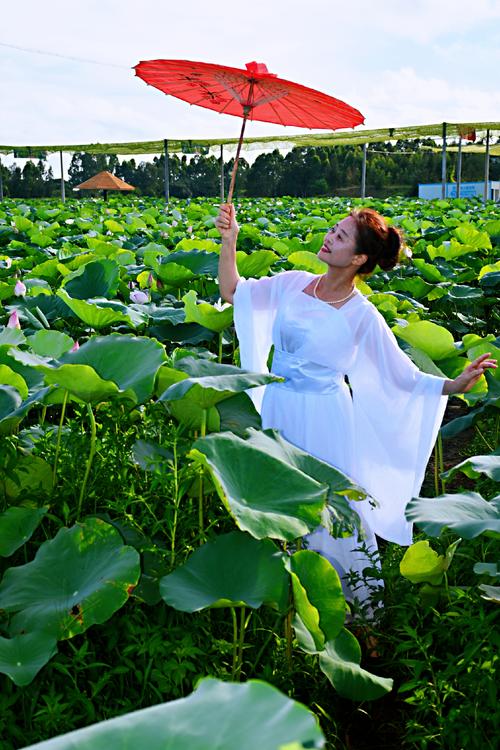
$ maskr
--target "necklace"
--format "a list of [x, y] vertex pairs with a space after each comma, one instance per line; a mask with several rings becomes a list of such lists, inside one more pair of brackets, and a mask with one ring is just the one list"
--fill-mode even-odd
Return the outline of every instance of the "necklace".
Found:
[[337, 304], [345, 301], [354, 293], [355, 289], [354, 284], [349, 294], [345, 297], [341, 299], [337, 300], [332, 300], [328, 301], [326, 300], [322, 300], [318, 297], [317, 293], [317, 289], [321, 280], [324, 276], [320, 276], [315, 283], [313, 289], [313, 297], [328, 304]]

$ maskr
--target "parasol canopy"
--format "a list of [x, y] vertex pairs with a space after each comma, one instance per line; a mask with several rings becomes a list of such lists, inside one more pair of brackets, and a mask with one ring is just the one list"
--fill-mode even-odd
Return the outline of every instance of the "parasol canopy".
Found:
[[74, 190], [103, 190], [103, 196], [106, 201], [108, 190], [129, 191], [135, 190], [135, 188], [106, 170], [101, 172], [97, 174], [75, 187]]
[[153, 60], [141, 62], [135, 66], [135, 74], [147, 83], [168, 94], [190, 103], [222, 113], [242, 117], [243, 121], [228, 198], [231, 203], [238, 160], [247, 119], [279, 124], [285, 126], [289, 125], [312, 129], [334, 129], [354, 127], [363, 123], [364, 119], [360, 112], [341, 100], [293, 82], [279, 78], [268, 70], [265, 64], [254, 62], [246, 63], [246, 70], [208, 63], [179, 60]]

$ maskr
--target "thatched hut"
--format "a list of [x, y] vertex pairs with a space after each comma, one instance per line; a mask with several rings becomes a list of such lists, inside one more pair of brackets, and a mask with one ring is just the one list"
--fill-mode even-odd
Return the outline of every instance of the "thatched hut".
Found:
[[109, 190], [128, 191], [136, 190], [135, 188], [114, 175], [107, 171], [102, 171], [94, 176], [75, 187], [75, 190], [102, 190], [104, 200], [107, 200], [107, 195]]

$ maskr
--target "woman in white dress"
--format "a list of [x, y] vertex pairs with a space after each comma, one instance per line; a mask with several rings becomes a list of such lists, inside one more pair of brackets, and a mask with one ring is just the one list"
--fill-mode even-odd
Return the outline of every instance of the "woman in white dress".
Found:
[[[284, 383], [274, 383], [250, 393], [261, 413], [263, 428], [275, 428], [291, 443], [336, 467], [364, 487], [378, 505], [364, 501], [353, 506], [360, 515], [365, 532], [364, 551], [360, 551], [358, 537], [333, 539], [323, 527], [307, 537], [307, 547], [325, 555], [343, 577], [351, 570], [361, 579], [365, 568], [374, 566], [366, 552], [377, 552], [376, 535], [405, 546], [411, 543], [412, 530], [403, 513], [408, 500], [419, 492], [447, 402], [447, 395], [468, 391], [487, 368], [497, 367], [487, 353], [476, 359], [454, 381], [421, 372], [401, 350], [393, 334], [376, 307], [355, 288], [355, 275], [371, 273], [377, 264], [386, 271], [394, 267], [399, 259], [401, 235], [372, 209], [356, 210], [327, 232], [318, 256], [328, 266], [325, 274], [319, 276], [303, 271], [290, 271], [258, 279], [242, 279], [238, 274], [235, 255], [238, 230], [233, 205], [223, 204], [216, 222], [222, 241], [219, 268], [219, 285], [222, 298], [234, 305], [235, 326], [240, 346], [241, 367], [265, 373], [270, 349], [274, 345], [272, 372], [285, 378]], [[344, 577], [346, 598], [368, 601], [373, 580], [351, 592]]]

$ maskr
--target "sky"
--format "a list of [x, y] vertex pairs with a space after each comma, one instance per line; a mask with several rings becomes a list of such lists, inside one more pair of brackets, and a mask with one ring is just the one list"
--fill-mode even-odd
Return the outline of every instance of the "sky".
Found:
[[[21, 0], [16, 3], [3, 0], [0, 30], [0, 144], [51, 144], [141, 140], [237, 137], [241, 124], [236, 118], [189, 105], [148, 86], [134, 75], [133, 66], [142, 60], [163, 58], [205, 61], [242, 68], [250, 61], [264, 62], [277, 75], [342, 99], [362, 112], [366, 129], [441, 122], [500, 121], [500, 0], [357, 0], [353, 2], [334, 0], [232, 0], [140, 0], [84, 0], [78, 4], [60, 0]], [[248, 136], [298, 133], [300, 129], [253, 122], [246, 127]]]

